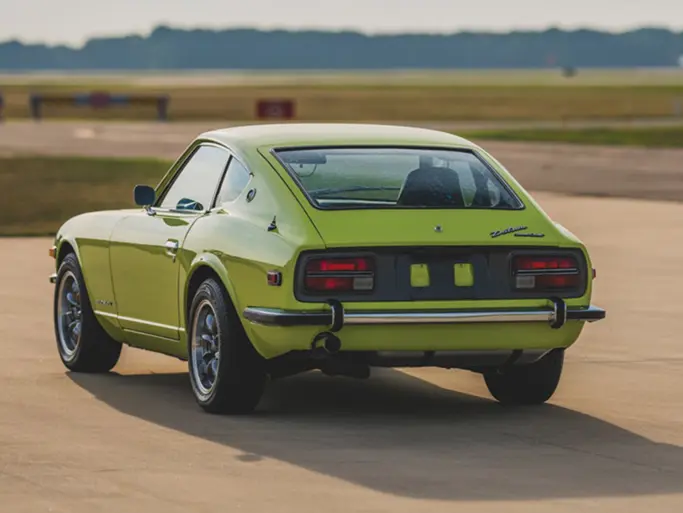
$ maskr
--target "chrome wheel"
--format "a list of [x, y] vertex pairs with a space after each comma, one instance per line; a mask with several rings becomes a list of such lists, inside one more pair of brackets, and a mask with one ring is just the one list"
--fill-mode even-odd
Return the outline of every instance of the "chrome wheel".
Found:
[[210, 301], [204, 300], [198, 305], [194, 319], [191, 334], [192, 344], [191, 348], [192, 370], [197, 389], [204, 396], [208, 396], [212, 391], [216, 383], [220, 359], [220, 347], [218, 337], [218, 329], [215, 311]]
[[68, 361], [74, 357], [81, 339], [82, 325], [82, 311], [80, 287], [74, 274], [70, 271], [66, 271], [63, 275], [59, 285], [57, 318], [58, 326], [59, 346], [64, 358]]

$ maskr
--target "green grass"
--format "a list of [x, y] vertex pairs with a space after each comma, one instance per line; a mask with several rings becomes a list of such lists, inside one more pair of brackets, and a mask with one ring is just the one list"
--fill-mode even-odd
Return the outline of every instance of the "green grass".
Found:
[[536, 142], [554, 142], [578, 144], [599, 145], [626, 146], [653, 148], [683, 148], [683, 130], [683, 126], [614, 129], [608, 128], [570, 129], [562, 130], [553, 129], [537, 130], [518, 130], [473, 132], [460, 135], [473, 140], [490, 140]]
[[18, 157], [14, 158], [0, 158], [0, 193], [2, 208], [0, 219], [0, 235], [46, 235], [55, 233], [61, 224], [72, 216], [89, 211], [134, 207], [132, 192], [135, 184], [157, 184], [169, 167], [169, 163], [151, 159], [123, 159], [60, 157], [51, 158]]
[[[636, 70], [583, 71], [573, 79], [563, 78], [558, 71], [518, 71], [484, 70], [478, 71], [371, 72], [231, 73], [169, 75], [157, 74], [94, 76], [83, 75], [0, 77], [0, 90], [5, 95], [7, 119], [29, 118], [28, 99], [30, 93], [71, 93], [105, 90], [113, 93], [170, 94], [170, 119], [179, 121], [196, 120], [248, 121], [256, 119], [256, 100], [263, 98], [288, 98], [297, 102], [297, 120], [308, 121], [526, 121], [535, 120], [558, 121], [577, 119], [624, 119], [673, 116], [676, 102], [683, 102], [683, 73], [674, 70], [645, 74]], [[94, 111], [88, 108], [65, 106], [44, 106], [44, 118], [154, 119], [155, 107], [119, 107]]]

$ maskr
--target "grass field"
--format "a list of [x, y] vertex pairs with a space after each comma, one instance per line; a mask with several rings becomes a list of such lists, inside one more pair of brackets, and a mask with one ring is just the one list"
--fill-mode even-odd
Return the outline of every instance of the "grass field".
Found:
[[[305, 121], [440, 121], [622, 119], [668, 117], [683, 109], [683, 70], [619, 70], [610, 72], [597, 70], [586, 71], [573, 78], [563, 78], [558, 71], [391, 72], [345, 73], [220, 73], [169, 75], [158, 74], [122, 75], [38, 75], [0, 76], [0, 89], [5, 97], [7, 119], [29, 117], [28, 98], [30, 93], [70, 93], [106, 90], [114, 93], [167, 94], [171, 95], [170, 114], [172, 120], [208, 120], [247, 121], [255, 119], [255, 102], [262, 98], [288, 98], [297, 101], [297, 119]], [[46, 118], [150, 119], [155, 116], [154, 108], [117, 108], [95, 111], [85, 108], [46, 106], [43, 111]]]
[[90, 211], [133, 207], [132, 194], [134, 185], [141, 183], [156, 185], [169, 167], [169, 163], [151, 159], [43, 158], [0, 158], [0, 196], [4, 211], [0, 219], [0, 235], [52, 235], [64, 221], [77, 214]]
[[517, 130], [473, 132], [460, 135], [473, 140], [491, 140], [537, 142], [554, 142], [578, 144], [617, 146], [630, 146], [650, 148], [683, 148], [683, 125], [672, 127], [626, 128], [622, 129], [602, 128], [597, 128], [562, 130]]

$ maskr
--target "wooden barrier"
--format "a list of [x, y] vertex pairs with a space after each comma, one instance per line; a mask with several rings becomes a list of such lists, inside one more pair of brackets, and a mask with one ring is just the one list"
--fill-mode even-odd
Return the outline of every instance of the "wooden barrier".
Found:
[[258, 119], [293, 119], [295, 116], [295, 105], [293, 100], [289, 99], [262, 99], [257, 102], [256, 109], [256, 114]]
[[170, 100], [169, 96], [149, 96], [131, 95], [123, 94], [115, 95], [105, 92], [92, 92], [90, 93], [63, 95], [53, 94], [46, 95], [40, 94], [32, 94], [29, 99], [29, 105], [32, 116], [34, 120], [38, 120], [42, 119], [42, 112], [44, 104], [81, 107], [89, 107], [95, 109], [102, 109], [114, 106], [132, 106], [139, 105], [144, 106], [155, 105], [157, 109], [158, 121], [168, 121], [168, 108]]

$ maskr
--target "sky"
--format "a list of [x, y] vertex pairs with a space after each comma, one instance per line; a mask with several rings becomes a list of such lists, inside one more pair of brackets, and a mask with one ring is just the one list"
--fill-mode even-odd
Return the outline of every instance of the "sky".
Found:
[[542, 29], [552, 26], [563, 28], [586, 27], [617, 31], [644, 26], [654, 26], [683, 30], [683, 0], [379, 0], [0, 0], [0, 41], [15, 39], [36, 43], [80, 45], [90, 37], [149, 33], [152, 28], [160, 24], [185, 28], [218, 28], [241, 27], [300, 29], [349, 29], [369, 33], [421, 32], [455, 32], [461, 30], [481, 30], [504, 31], [515, 29]]

